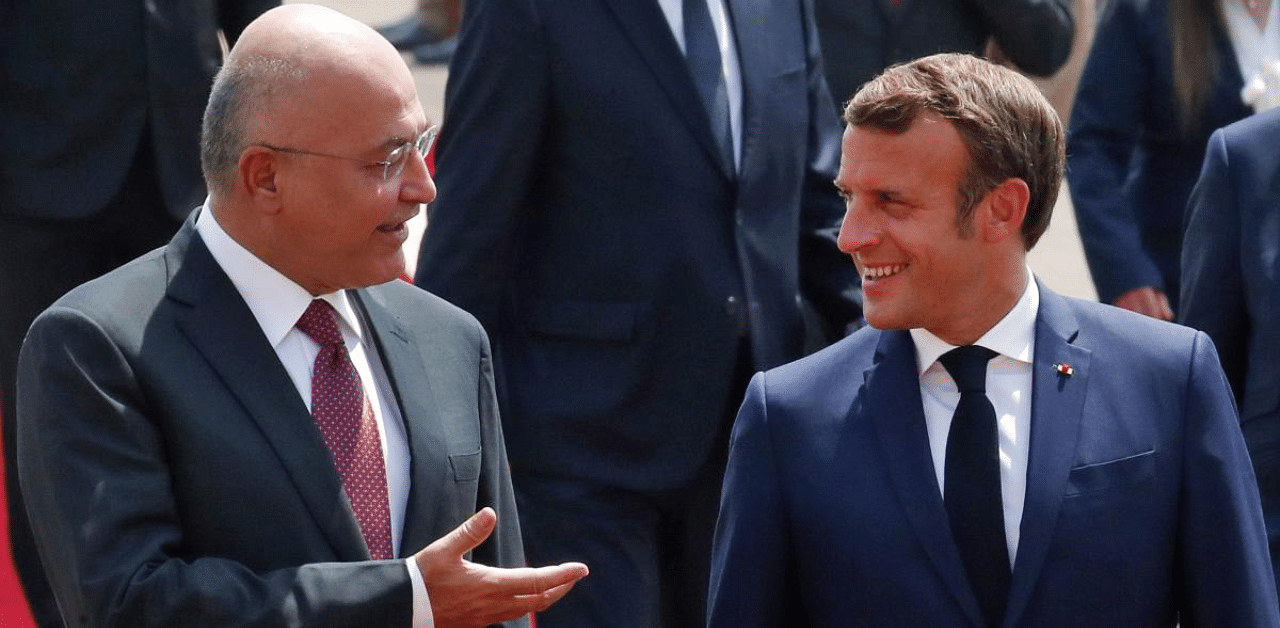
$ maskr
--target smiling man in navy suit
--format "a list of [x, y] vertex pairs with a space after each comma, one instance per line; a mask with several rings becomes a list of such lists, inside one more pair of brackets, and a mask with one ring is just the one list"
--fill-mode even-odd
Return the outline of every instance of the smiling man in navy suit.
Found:
[[1062, 126], [1032, 83], [1008, 70], [965, 55], [937, 55], [891, 69], [863, 88], [849, 105], [838, 185], [848, 204], [839, 242], [862, 272], [867, 328], [810, 357], [755, 376], [735, 425], [715, 543], [709, 614], [711, 627], [848, 626], [1272, 626], [1280, 625], [1257, 490], [1228, 386], [1207, 335], [1095, 303], [1063, 298], [1038, 283], [1027, 268], [1026, 254], [1046, 228], [1061, 178], [1064, 155]]

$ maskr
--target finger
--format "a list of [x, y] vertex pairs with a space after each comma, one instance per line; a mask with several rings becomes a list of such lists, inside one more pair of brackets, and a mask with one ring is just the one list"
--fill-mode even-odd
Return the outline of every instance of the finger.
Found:
[[493, 569], [489, 579], [496, 583], [503, 595], [514, 596], [534, 596], [541, 595], [550, 589], [573, 583], [589, 574], [589, 569], [582, 563], [573, 562], [537, 568]]
[[527, 612], [542, 612], [561, 599], [577, 584], [577, 579], [570, 582], [551, 588], [538, 595], [518, 596], [518, 600], [527, 608]]
[[431, 544], [430, 548], [434, 547], [448, 556], [459, 559], [486, 540], [495, 528], [497, 519], [496, 514], [490, 507], [484, 507], [446, 535]]

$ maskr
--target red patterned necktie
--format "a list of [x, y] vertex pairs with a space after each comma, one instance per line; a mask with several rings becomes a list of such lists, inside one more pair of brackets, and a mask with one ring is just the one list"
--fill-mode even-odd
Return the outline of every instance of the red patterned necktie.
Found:
[[340, 330], [334, 319], [334, 310], [325, 300], [315, 299], [295, 325], [320, 345], [312, 376], [312, 413], [337, 468], [373, 559], [393, 559], [387, 483], [380, 437], [371, 405], [349, 356]]

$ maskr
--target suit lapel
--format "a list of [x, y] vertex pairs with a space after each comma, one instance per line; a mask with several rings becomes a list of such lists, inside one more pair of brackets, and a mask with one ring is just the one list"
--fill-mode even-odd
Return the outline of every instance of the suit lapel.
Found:
[[723, 163], [710, 125], [709, 117], [701, 101], [681, 49], [661, 8], [655, 0], [603, 0], [615, 15], [620, 29], [637, 50], [671, 102], [709, 158], [718, 165], [725, 176], [731, 179], [735, 176], [731, 167]]
[[431, 512], [446, 512], [450, 509], [437, 507], [448, 497], [435, 490], [440, 483], [432, 480], [434, 470], [427, 466], [428, 461], [446, 461], [448, 453], [443, 445], [447, 440], [432, 384], [434, 380], [424, 367], [424, 362], [411, 336], [379, 295], [376, 288], [349, 292], [367, 323], [396, 399], [409, 443], [410, 459], [410, 484], [400, 547], [401, 554], [410, 553], [425, 546], [435, 539], [438, 529], [448, 529], [454, 524], [446, 521], [443, 528], [426, 516]]
[[179, 320], [178, 327], [206, 360], [270, 444], [339, 560], [368, 560], [369, 554], [335, 468], [319, 432], [307, 408], [244, 301], [195, 232], [193, 217], [186, 223], [165, 252], [169, 271], [168, 297], [189, 306], [187, 314]]
[[[1066, 485], [1075, 454], [1085, 397], [1090, 379], [1090, 350], [1073, 344], [1080, 329], [1066, 300], [1040, 285], [1040, 304], [1037, 318], [1033, 368], [1031, 422], [1026, 497], [1005, 625], [1015, 625], [1026, 606], [1044, 563], [1066, 491]], [[1073, 372], [1070, 376], [1059, 373], [1055, 365], [1069, 365]]]
[[881, 335], [874, 365], [864, 373], [863, 393], [865, 407], [860, 410], [872, 418], [889, 475], [899, 501], [922, 545], [953, 595], [975, 625], [983, 625], [981, 613], [950, 532], [950, 526], [934, 470], [919, 388], [919, 376], [915, 361], [915, 348], [909, 333], [904, 331], [886, 331]]

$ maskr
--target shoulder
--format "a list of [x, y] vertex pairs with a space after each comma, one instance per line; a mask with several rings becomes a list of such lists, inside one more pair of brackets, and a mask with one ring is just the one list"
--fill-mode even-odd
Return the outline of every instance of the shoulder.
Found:
[[434, 337], [450, 337], [467, 340], [473, 343], [487, 342], [487, 337], [479, 322], [474, 316], [440, 297], [406, 281], [396, 280], [358, 291], [368, 308], [380, 308], [412, 333], [420, 335], [429, 334]]
[[883, 331], [866, 327], [811, 355], [766, 371], [760, 380], [771, 403], [824, 406], [848, 404], [861, 385], [864, 373], [873, 365]]
[[164, 301], [167, 285], [167, 269], [162, 249], [157, 249], [119, 267], [97, 278], [75, 287], [52, 304], [38, 320], [53, 318], [66, 318], [67, 314], [93, 320], [103, 327], [145, 326], [151, 318], [148, 312], [152, 312]]
[[1121, 364], [1140, 372], [1166, 368], [1185, 369], [1197, 351], [1203, 350], [1204, 338], [1202, 333], [1183, 325], [1162, 321], [1106, 304], [1066, 297], [1057, 297], [1063, 299], [1078, 321], [1079, 331], [1073, 343], [1092, 351], [1095, 357]]
[[1273, 109], [1263, 113], [1245, 118], [1228, 125], [1214, 133], [1220, 136], [1228, 151], [1233, 151], [1241, 150], [1247, 153], [1263, 151], [1269, 154], [1274, 153], [1274, 147], [1280, 139], [1280, 109]]

